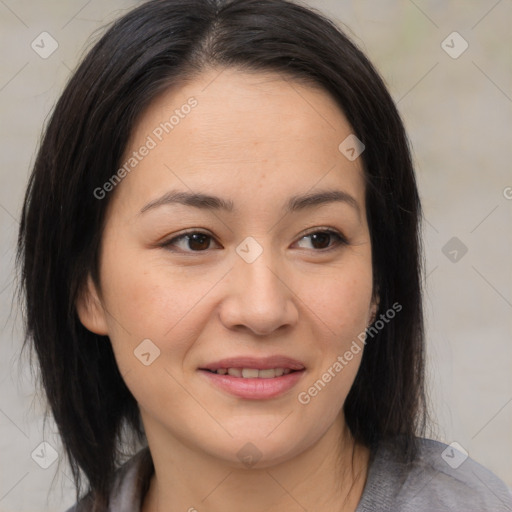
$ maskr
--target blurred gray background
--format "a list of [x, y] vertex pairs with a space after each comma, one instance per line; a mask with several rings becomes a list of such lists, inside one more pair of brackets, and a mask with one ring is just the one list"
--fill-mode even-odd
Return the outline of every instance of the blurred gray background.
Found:
[[[425, 299], [429, 384], [437, 438], [446, 443], [457, 442], [473, 457], [512, 486], [512, 53], [512, 0], [479, 0], [311, 0], [305, 3], [335, 18], [378, 67], [396, 101], [410, 135], [425, 216], [424, 238], [426, 257]], [[72, 0], [66, 1], [0, 0], [0, 107], [1, 111], [0, 194], [0, 320], [2, 328], [0, 347], [0, 512], [24, 512], [63, 511], [74, 502], [71, 480], [53, 424], [49, 421], [43, 433], [44, 401], [36, 391], [28, 358], [20, 360], [21, 328], [19, 308], [13, 301], [14, 249], [24, 191], [44, 121], [96, 30], [139, 3], [121, 0]], [[48, 447], [43, 458], [43, 440], [56, 450]]]

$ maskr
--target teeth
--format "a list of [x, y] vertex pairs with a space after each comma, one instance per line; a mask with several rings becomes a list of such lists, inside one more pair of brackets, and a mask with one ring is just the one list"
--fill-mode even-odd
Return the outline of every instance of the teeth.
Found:
[[258, 378], [259, 376], [259, 370], [257, 369], [248, 369], [244, 368], [243, 370], [242, 368], [242, 377], [245, 378]]
[[[262, 370], [256, 371], [256, 377], [263, 378], [275, 378], [276, 376], [276, 370], [278, 369], [264, 369], [266, 370]], [[245, 375], [243, 372], [243, 376], [245, 377]]]
[[278, 377], [289, 374], [292, 370], [288, 368], [284, 369], [282, 368], [268, 369], [264, 369], [260, 370], [251, 368], [221, 368], [213, 372], [222, 375], [228, 375], [241, 378], [259, 378], [266, 379]]

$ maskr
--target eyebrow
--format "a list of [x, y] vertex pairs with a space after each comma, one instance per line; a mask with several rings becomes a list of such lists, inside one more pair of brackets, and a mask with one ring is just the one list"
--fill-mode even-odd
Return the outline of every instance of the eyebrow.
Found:
[[[180, 204], [206, 210], [210, 210], [234, 212], [234, 205], [233, 201], [198, 192], [171, 191], [158, 198], [148, 203], [141, 209], [139, 215], [151, 210], [166, 205]], [[336, 202], [346, 203], [354, 209], [360, 219], [361, 213], [360, 206], [354, 197], [348, 193], [340, 190], [324, 190], [318, 192], [309, 194], [294, 196], [290, 198], [284, 208], [287, 213], [291, 213], [301, 211], [310, 208]]]

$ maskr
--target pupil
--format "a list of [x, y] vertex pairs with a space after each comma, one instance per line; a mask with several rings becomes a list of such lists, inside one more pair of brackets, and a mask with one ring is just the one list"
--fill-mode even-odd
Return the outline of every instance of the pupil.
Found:
[[[313, 234], [312, 236], [312, 240], [313, 246], [315, 246], [315, 248], [325, 248], [329, 246], [330, 234], [326, 233], [320, 233], [318, 234]], [[320, 243], [321, 247], [316, 246], [315, 242], [319, 240], [320, 240]], [[326, 243], [322, 244], [322, 241]]]
[[[193, 235], [189, 235], [189, 247], [192, 249], [199, 250], [203, 250], [208, 248], [208, 236], [203, 234], [191, 234]], [[199, 245], [194, 245], [194, 244], [198, 244]], [[205, 245], [205, 241], [207, 242]]]

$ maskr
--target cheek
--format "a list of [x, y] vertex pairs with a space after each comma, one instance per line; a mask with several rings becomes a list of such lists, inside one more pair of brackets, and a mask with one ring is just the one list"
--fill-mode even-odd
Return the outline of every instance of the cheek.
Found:
[[309, 302], [317, 328], [311, 348], [316, 354], [314, 366], [304, 384], [299, 391], [297, 401], [301, 404], [305, 422], [310, 418], [323, 418], [320, 422], [311, 425], [311, 435], [314, 436], [320, 433], [325, 426], [332, 423], [338, 415], [357, 375], [364, 350], [364, 344], [361, 340], [367, 325], [372, 293], [372, 277], [371, 272], [338, 272], [335, 276], [310, 290]]
[[[165, 280], [159, 279], [154, 270], [141, 257], [132, 257], [129, 251], [117, 250], [112, 246], [106, 248], [102, 262], [102, 289], [110, 339], [117, 363], [122, 375], [127, 377], [126, 383], [137, 398], [137, 392], [142, 392], [149, 387], [160, 372], [156, 371], [161, 361], [160, 355], [163, 350], [162, 335], [173, 328], [183, 314], [183, 304], [187, 302], [185, 297], [171, 288]], [[143, 354], [150, 353], [151, 366], [146, 368]], [[143, 351], [137, 349], [144, 347]]]
[[321, 276], [309, 276], [302, 281], [300, 296], [301, 300], [314, 314], [317, 318], [317, 323], [324, 328], [327, 334], [331, 339], [335, 336], [339, 341], [347, 340], [366, 328], [372, 297], [372, 272], [371, 265], [365, 263], [365, 259], [350, 261], [346, 260], [344, 264], [331, 269], [328, 274]]
[[308, 280], [310, 287], [303, 286], [302, 290], [309, 317], [313, 319], [316, 328], [310, 348], [316, 354], [314, 367], [301, 390], [302, 394], [297, 399], [305, 408], [304, 413], [322, 416], [327, 423], [334, 420], [344, 403], [359, 369], [364, 349], [363, 337], [367, 326], [372, 296], [372, 272], [370, 259], [366, 254], [351, 259], [346, 258], [342, 266], [331, 270], [320, 279], [318, 275]]
[[181, 323], [207, 293], [214, 283], [214, 276], [204, 275], [200, 278], [196, 278], [188, 271], [162, 263], [162, 261], [134, 251], [132, 255], [127, 250], [121, 260], [106, 259], [104, 267], [105, 283], [105, 301], [109, 309], [126, 330], [139, 337], [161, 339], [170, 333], [175, 328], [179, 328]]

